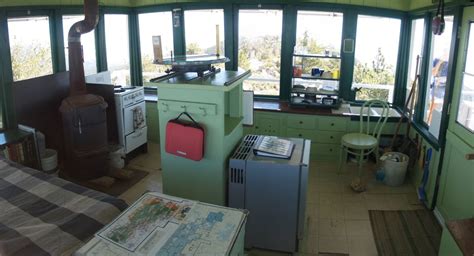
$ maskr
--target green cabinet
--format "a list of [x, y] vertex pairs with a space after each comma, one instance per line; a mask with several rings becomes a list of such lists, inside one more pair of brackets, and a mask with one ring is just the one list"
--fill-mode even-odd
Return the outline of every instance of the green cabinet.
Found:
[[159, 143], [160, 141], [159, 137], [160, 132], [159, 127], [158, 114], [157, 103], [155, 102], [146, 102], [146, 118], [148, 130], [147, 132], [148, 140], [155, 143]]
[[282, 136], [282, 115], [269, 112], [255, 112], [254, 121], [254, 125], [253, 132], [254, 134], [263, 135]]
[[[250, 75], [239, 71], [223, 71], [207, 78], [191, 80], [175, 77], [156, 84], [158, 89], [159, 99], [157, 106], [159, 113], [159, 121], [160, 141], [165, 142], [166, 126], [169, 120], [176, 118], [181, 112], [188, 112], [205, 130], [204, 157], [199, 161], [195, 161], [166, 152], [164, 143], [160, 143], [162, 168], [163, 192], [172, 195], [213, 204], [222, 205], [226, 204], [227, 173], [228, 159], [230, 155], [243, 136], [242, 82]], [[215, 85], [221, 81], [226, 81], [230, 79], [235, 81], [228, 85]]]
[[469, 160], [465, 157], [474, 151], [474, 149], [469, 146], [458, 137], [449, 131], [448, 131], [441, 175], [440, 179], [439, 194], [437, 205], [438, 208], [445, 220], [451, 220], [469, 218], [474, 217], [474, 167], [473, 169], [474, 160]]

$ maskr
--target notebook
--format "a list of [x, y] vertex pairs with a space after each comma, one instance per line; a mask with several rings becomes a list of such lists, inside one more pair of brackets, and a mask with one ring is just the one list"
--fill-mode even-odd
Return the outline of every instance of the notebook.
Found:
[[292, 141], [272, 136], [263, 136], [257, 143], [253, 150], [255, 155], [262, 156], [287, 159], [291, 158], [292, 152], [294, 147], [294, 143]]

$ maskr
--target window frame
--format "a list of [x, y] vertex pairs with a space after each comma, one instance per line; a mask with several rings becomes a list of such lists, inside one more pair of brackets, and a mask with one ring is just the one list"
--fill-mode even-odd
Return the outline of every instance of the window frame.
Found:
[[[137, 17], [134, 13], [129, 11], [129, 8], [111, 7], [104, 7], [99, 9], [100, 17], [98, 27], [100, 35], [103, 39], [98, 39], [101, 41], [100, 46], [102, 55], [101, 56], [105, 61], [105, 65], [108, 67], [104, 70], [100, 70], [98, 65], [98, 72], [105, 71], [109, 70], [108, 65], [106, 45], [105, 24], [105, 15], [127, 15], [128, 19], [128, 46], [130, 73], [130, 85], [134, 86], [138, 77], [136, 71], [134, 70], [134, 66], [136, 62], [136, 57], [133, 52], [136, 46], [134, 41], [132, 38], [132, 30], [136, 29], [136, 21], [134, 24], [133, 19]], [[105, 68], [104, 67], [102, 62], [101, 69]]]
[[397, 61], [394, 75], [393, 94], [392, 103], [389, 103], [389, 105], [398, 106], [403, 106], [400, 101], [400, 95], [405, 95], [400, 91], [406, 91], [405, 85], [404, 81], [406, 76], [403, 69], [407, 60], [405, 56], [403, 47], [404, 43], [407, 39], [405, 39], [407, 31], [406, 24], [408, 23], [406, 17], [402, 15], [400, 16], [396, 14], [392, 13], [386, 13], [386, 15], [382, 15], [378, 13], [370, 12], [358, 12], [355, 17], [356, 19], [356, 27], [354, 33], [354, 50], [352, 54], [354, 59], [354, 62], [350, 71], [351, 73], [351, 78], [349, 86], [350, 96], [349, 100], [356, 103], [357, 105], [361, 105], [367, 101], [363, 100], [356, 100], [356, 95], [357, 93], [352, 90], [352, 85], [354, 82], [354, 77], [353, 77], [355, 66], [355, 60], [357, 40], [357, 29], [358, 23], [357, 21], [359, 16], [369, 16], [383, 18], [400, 19], [400, 29], [398, 46], [397, 53]]
[[445, 9], [445, 16], [453, 16], [453, 27], [449, 54], [448, 73], [446, 81], [446, 87], [442, 111], [439, 134], [437, 138], [429, 132], [429, 126], [424, 121], [424, 110], [426, 94], [428, 90], [428, 86], [426, 84], [428, 79], [429, 69], [431, 66], [430, 59], [428, 57], [433, 45], [431, 26], [432, 26], [432, 20], [435, 14], [435, 10], [425, 13], [426, 25], [428, 29], [428, 33], [425, 33], [423, 51], [423, 59], [420, 73], [421, 77], [420, 82], [418, 85], [418, 95], [417, 95], [414, 118], [412, 124], [416, 130], [427, 140], [430, 145], [437, 149], [444, 147], [447, 128], [449, 121], [449, 111], [452, 100], [456, 66], [459, 44], [459, 38], [458, 38], [460, 19], [462, 16], [462, 8], [457, 7]]
[[[56, 23], [57, 25], [57, 19], [54, 9], [47, 9], [40, 8], [36, 9], [15, 9], [6, 11], [6, 25], [7, 37], [9, 35], [10, 33], [8, 27], [8, 19], [13, 18], [20, 18], [31, 17], [46, 16], [48, 17], [49, 29], [49, 35], [51, 55], [52, 74], [57, 74], [60, 70], [60, 61], [58, 55], [58, 44], [56, 35], [58, 34]], [[7, 38], [8, 44], [8, 53], [11, 63], [11, 45], [8, 37]], [[13, 69], [10, 63], [9, 67], [11, 71], [11, 80], [13, 83]], [[31, 77], [30, 80], [37, 77]]]
[[[238, 60], [239, 44], [239, 22], [240, 16], [239, 14], [240, 10], [257, 10], [261, 9], [268, 10], [278, 10], [282, 11], [282, 27], [281, 36], [280, 59], [280, 67], [279, 90], [279, 95], [258, 95], [254, 94], [254, 98], [258, 100], [275, 100], [275, 101], [289, 98], [291, 83], [287, 81], [291, 76], [290, 70], [286, 66], [288, 65], [288, 61], [292, 62], [292, 58], [288, 58], [287, 52], [288, 46], [285, 42], [285, 39], [288, 35], [289, 30], [285, 30], [285, 26], [291, 25], [291, 21], [285, 23], [285, 16], [288, 20], [288, 8], [286, 8], [286, 5], [280, 4], [239, 4], [235, 6], [236, 11], [234, 21], [235, 30], [234, 34], [235, 38], [235, 45], [233, 50], [236, 52], [234, 56], [236, 56], [235, 64], [238, 68], [239, 58]], [[296, 29], [295, 29], [291, 39], [293, 43], [291, 49], [293, 52], [294, 43], [296, 36]], [[295, 14], [293, 19], [296, 27], [296, 15]]]

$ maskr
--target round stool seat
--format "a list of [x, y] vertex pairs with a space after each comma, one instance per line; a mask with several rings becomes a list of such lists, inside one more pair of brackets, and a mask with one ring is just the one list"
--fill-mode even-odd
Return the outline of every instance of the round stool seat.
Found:
[[376, 147], [377, 143], [378, 143], [376, 138], [370, 135], [359, 133], [350, 133], [344, 135], [341, 140], [342, 144], [343, 145], [350, 148], [357, 149], [370, 149]]

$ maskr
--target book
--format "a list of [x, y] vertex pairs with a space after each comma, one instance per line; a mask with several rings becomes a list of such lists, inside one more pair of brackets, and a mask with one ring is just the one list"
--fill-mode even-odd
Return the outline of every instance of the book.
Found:
[[257, 143], [253, 150], [255, 155], [262, 156], [270, 157], [287, 159], [291, 158], [292, 152], [293, 152], [294, 144], [292, 141], [272, 136], [262, 136], [260, 140]]

